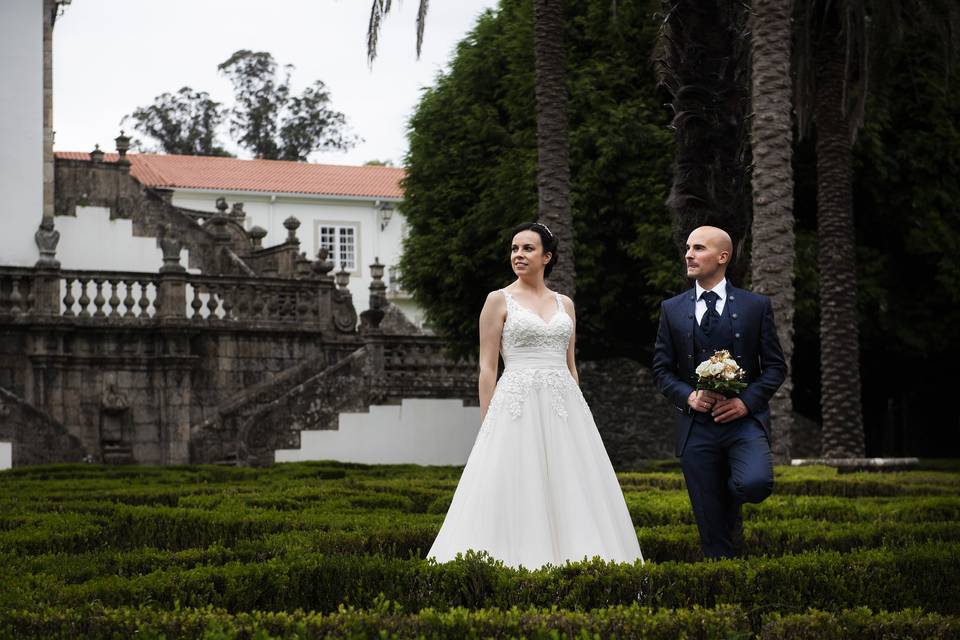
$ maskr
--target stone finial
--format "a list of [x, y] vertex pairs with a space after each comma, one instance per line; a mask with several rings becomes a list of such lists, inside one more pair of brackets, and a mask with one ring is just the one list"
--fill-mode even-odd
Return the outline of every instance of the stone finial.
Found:
[[282, 222], [284, 226], [288, 231], [288, 236], [286, 242], [289, 244], [299, 244], [299, 241], [297, 237], [296, 232], [301, 223], [296, 217], [290, 216]]
[[377, 330], [385, 314], [385, 310], [387, 306], [386, 291], [386, 286], [383, 281], [383, 277], [385, 266], [380, 262], [377, 256], [374, 263], [369, 265], [371, 273], [371, 282], [369, 288], [370, 293], [369, 302], [369, 309], [360, 314], [362, 327], [366, 330]]
[[116, 148], [119, 155], [118, 164], [129, 165], [130, 161], [127, 157], [127, 153], [130, 147], [131, 138], [125, 135], [123, 130], [121, 129], [120, 135], [115, 138]]
[[180, 264], [180, 253], [183, 246], [181, 241], [170, 235], [165, 234], [159, 241], [160, 246], [163, 254], [163, 265], [160, 269], [160, 273], [180, 273], [185, 272], [185, 268]]
[[244, 204], [242, 201], [233, 203], [230, 215], [234, 218], [240, 220], [245, 218]]
[[341, 262], [341, 270], [335, 274], [336, 283], [338, 287], [342, 290], [346, 290], [348, 288], [350, 277], [350, 273], [347, 271], [345, 262]]
[[382, 309], [386, 307], [386, 286], [383, 280], [385, 265], [379, 262], [379, 258], [376, 257], [374, 263], [369, 265], [371, 273], [371, 282], [369, 287], [370, 293], [370, 308]]
[[228, 203], [224, 197], [218, 197], [215, 203], [216, 208], [220, 215], [225, 215], [229, 207]]
[[41, 222], [38, 229], [35, 233], [35, 241], [40, 253], [40, 257], [35, 265], [38, 268], [43, 268], [58, 269], [61, 265], [55, 258], [56, 249], [60, 238], [60, 234], [54, 227], [54, 219], [51, 217], [44, 217]]
[[329, 250], [325, 247], [321, 247], [317, 254], [317, 260], [312, 263], [312, 270], [316, 276], [326, 278], [330, 272], [334, 267], [332, 260], [329, 259]]
[[95, 149], [90, 152], [89, 153], [90, 158], [93, 163], [102, 163], [104, 159], [104, 152], [99, 148], [99, 144], [95, 144]]
[[267, 235], [267, 231], [263, 228], [259, 226], [252, 226], [247, 232], [248, 237], [251, 239], [254, 249], [258, 249], [262, 248], [262, 240]]

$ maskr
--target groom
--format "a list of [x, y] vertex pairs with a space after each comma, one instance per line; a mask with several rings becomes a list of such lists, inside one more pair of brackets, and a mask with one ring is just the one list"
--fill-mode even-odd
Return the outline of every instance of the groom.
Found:
[[[704, 554], [707, 558], [732, 557], [735, 553], [735, 538], [742, 534], [741, 506], [744, 502], [759, 503], [772, 493], [773, 479], [768, 402], [784, 380], [787, 368], [777, 336], [770, 299], [732, 286], [724, 276], [733, 252], [730, 236], [720, 228], [704, 226], [696, 229], [688, 236], [685, 258], [688, 277], [695, 280], [694, 288], [662, 303], [653, 361], [653, 372], [659, 390], [676, 406], [676, 454], [680, 459], [689, 495], [694, 510]], [[697, 391], [696, 366], [722, 348], [729, 351], [746, 374], [747, 387], [737, 396], [730, 398], [710, 391]]]

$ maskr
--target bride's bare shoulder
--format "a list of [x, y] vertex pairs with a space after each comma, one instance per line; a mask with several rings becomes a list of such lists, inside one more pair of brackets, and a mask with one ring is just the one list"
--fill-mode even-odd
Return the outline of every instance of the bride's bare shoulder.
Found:
[[559, 297], [560, 300], [568, 312], [572, 312], [575, 308], [574, 302], [570, 297], [564, 294], [558, 292], [554, 292], [555, 295]]
[[488, 293], [484, 305], [484, 310], [491, 310], [506, 309], [506, 302], [505, 297], [502, 292], [502, 290], [495, 290]]

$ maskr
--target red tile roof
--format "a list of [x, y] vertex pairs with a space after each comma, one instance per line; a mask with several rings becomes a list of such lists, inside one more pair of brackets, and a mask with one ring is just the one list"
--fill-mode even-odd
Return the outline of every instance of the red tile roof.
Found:
[[[331, 165], [271, 160], [245, 160], [232, 158], [176, 155], [128, 154], [131, 164], [131, 175], [147, 187], [166, 188], [202, 189], [378, 198], [402, 198], [403, 194], [399, 184], [405, 173], [404, 169], [392, 167]], [[89, 160], [88, 152], [56, 152], [56, 157], [71, 160]], [[106, 153], [104, 162], [115, 162], [118, 158], [117, 153]]]

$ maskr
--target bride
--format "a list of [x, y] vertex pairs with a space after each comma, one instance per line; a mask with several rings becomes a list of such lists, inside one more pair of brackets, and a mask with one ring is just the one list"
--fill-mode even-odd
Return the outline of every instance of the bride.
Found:
[[[575, 314], [572, 300], [548, 289], [543, 281], [557, 262], [557, 239], [543, 223], [526, 223], [512, 231], [511, 266], [518, 279], [507, 287], [489, 294], [480, 315], [480, 360], [479, 393], [482, 424], [441, 529], [427, 557], [443, 563], [470, 549], [485, 552], [509, 566], [533, 568], [592, 558], [625, 562], [643, 559], [622, 492], [590, 411], [580, 391], [574, 357]], [[502, 377], [496, 381], [498, 351], [506, 364]]]

